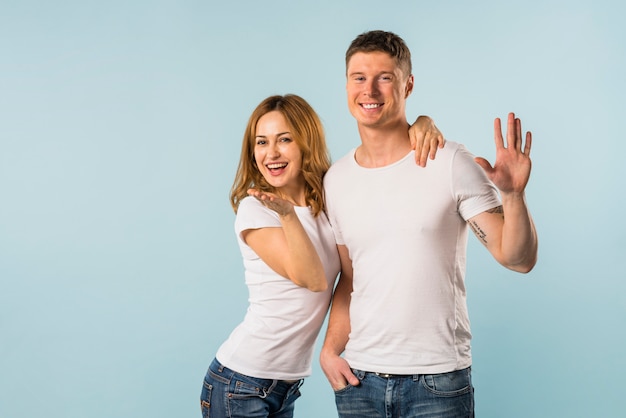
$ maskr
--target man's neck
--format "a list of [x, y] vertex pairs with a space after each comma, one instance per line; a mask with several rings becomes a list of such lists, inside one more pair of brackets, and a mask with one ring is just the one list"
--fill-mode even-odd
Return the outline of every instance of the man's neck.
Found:
[[382, 167], [396, 162], [405, 157], [407, 153], [411, 150], [411, 146], [408, 131], [409, 126], [407, 122], [397, 125], [391, 128], [387, 127], [383, 128], [369, 127], [359, 125], [358, 129], [361, 139], [361, 145], [357, 149], [355, 155], [356, 160], [359, 165], [368, 168]]

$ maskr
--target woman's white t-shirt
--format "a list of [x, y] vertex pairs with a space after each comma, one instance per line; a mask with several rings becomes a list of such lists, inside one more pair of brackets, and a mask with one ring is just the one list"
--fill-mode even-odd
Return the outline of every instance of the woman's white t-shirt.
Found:
[[340, 268], [340, 264], [333, 233], [328, 220], [324, 212], [315, 218], [308, 207], [295, 207], [296, 213], [317, 251], [324, 266], [329, 288], [322, 292], [313, 292], [297, 285], [274, 271], [242, 240], [241, 233], [246, 230], [281, 226], [278, 215], [253, 197], [247, 197], [240, 202], [235, 223], [235, 229], [245, 268], [245, 281], [249, 291], [249, 306], [245, 317], [219, 349], [216, 356], [219, 362], [238, 373], [259, 378], [286, 380], [295, 380], [310, 376], [314, 345], [328, 309], [334, 283]]

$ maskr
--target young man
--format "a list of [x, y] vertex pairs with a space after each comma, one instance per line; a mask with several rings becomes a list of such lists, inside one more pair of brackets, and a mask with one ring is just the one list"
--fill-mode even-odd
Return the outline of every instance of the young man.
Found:
[[320, 357], [322, 367], [335, 392], [339, 417], [473, 417], [474, 403], [471, 379], [470, 333], [464, 285], [467, 231], [471, 228], [497, 261], [509, 269], [526, 273], [535, 266], [537, 255], [536, 232], [526, 204], [524, 191], [530, 175], [531, 134], [527, 132], [524, 146], [520, 120], [509, 114], [506, 146], [502, 137], [499, 118], [495, 120], [496, 162], [493, 167], [483, 158], [475, 158], [461, 145], [448, 141], [426, 168], [416, 166], [407, 131], [405, 104], [414, 86], [410, 52], [402, 39], [393, 33], [374, 31], [359, 35], [346, 52], [348, 106], [357, 123], [362, 144], [333, 165], [325, 177], [326, 202], [341, 260], [341, 277], [335, 290], [326, 338]]

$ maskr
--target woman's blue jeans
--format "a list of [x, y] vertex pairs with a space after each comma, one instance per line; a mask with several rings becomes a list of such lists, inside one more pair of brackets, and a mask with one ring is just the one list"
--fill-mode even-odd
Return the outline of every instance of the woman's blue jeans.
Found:
[[277, 380], [255, 378], [238, 373], [222, 365], [215, 359], [211, 364], [205, 377], [201, 397], [202, 418], [255, 418], [259, 417], [276, 418], [292, 418], [296, 399], [301, 396], [299, 390], [304, 380], [292, 382]]
[[360, 382], [359, 386], [348, 386], [335, 392], [335, 397], [339, 418], [368, 418], [372, 417], [391, 418], [397, 417], [408, 418], [474, 418], [474, 397], [471, 379], [471, 368], [447, 373], [428, 375], [389, 375], [353, 370], [354, 374], [359, 378]]

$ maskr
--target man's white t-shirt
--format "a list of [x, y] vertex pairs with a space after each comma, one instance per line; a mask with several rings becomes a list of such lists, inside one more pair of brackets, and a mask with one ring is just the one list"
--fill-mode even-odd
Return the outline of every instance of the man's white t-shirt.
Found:
[[448, 141], [426, 168], [416, 166], [413, 150], [398, 162], [379, 168], [365, 168], [357, 164], [353, 150], [333, 165], [327, 174], [324, 181], [329, 218], [335, 234], [337, 244], [346, 246], [353, 264], [353, 290], [350, 308], [351, 331], [344, 356], [352, 368], [374, 372], [398, 374], [422, 374], [443, 373], [471, 366], [470, 340], [471, 336], [466, 302], [465, 273], [468, 228], [466, 220], [500, 204], [497, 191], [473, 157], [462, 145]]

